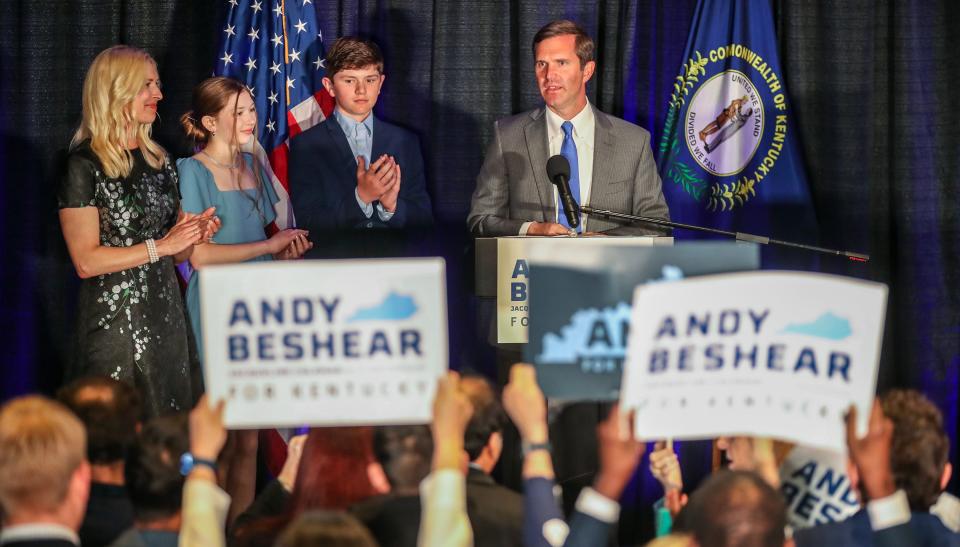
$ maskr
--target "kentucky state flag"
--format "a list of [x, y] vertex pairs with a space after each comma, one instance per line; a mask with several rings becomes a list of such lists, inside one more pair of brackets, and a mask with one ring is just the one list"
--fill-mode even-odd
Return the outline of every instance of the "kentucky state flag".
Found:
[[[770, 0], [700, 0], [695, 12], [680, 72], [675, 81], [661, 137], [656, 148], [657, 164], [672, 217], [675, 221], [817, 244], [816, 224], [799, 148], [798, 134], [779, 65]], [[691, 237], [691, 233], [677, 232], [677, 237]]]

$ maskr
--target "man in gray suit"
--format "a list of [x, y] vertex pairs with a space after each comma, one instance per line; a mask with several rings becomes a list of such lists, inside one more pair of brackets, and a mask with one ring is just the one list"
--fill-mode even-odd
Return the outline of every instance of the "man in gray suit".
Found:
[[[535, 68], [539, 89], [547, 107], [496, 121], [493, 140], [490, 144], [473, 194], [468, 223], [473, 235], [482, 237], [520, 235], [571, 235], [575, 233], [562, 212], [558, 214], [557, 193], [546, 172], [547, 158], [558, 153], [564, 155], [571, 164], [570, 191], [578, 203], [602, 209], [669, 220], [669, 214], [651, 152], [649, 133], [638, 126], [599, 111], [587, 101], [586, 85], [595, 72], [594, 42], [578, 24], [562, 20], [549, 23], [538, 31], [533, 40]], [[578, 230], [584, 232], [604, 232], [611, 235], [663, 235], [665, 230], [654, 225], [632, 224], [584, 215]]]

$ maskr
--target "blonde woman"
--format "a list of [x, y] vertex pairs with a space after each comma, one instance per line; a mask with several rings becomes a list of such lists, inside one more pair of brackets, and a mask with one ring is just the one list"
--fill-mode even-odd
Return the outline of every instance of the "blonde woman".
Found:
[[84, 81], [82, 123], [71, 141], [66, 172], [58, 192], [61, 227], [71, 259], [82, 282], [78, 303], [76, 366], [71, 375], [101, 374], [134, 385], [142, 392], [145, 413], [149, 416], [191, 408], [201, 389], [196, 351], [189, 329], [174, 264], [188, 259], [195, 245], [212, 237], [219, 225], [212, 208], [196, 216], [180, 213], [177, 173], [163, 148], [151, 139], [151, 130], [162, 95], [156, 63], [145, 51], [126, 46], [115, 46], [100, 53], [91, 64]]

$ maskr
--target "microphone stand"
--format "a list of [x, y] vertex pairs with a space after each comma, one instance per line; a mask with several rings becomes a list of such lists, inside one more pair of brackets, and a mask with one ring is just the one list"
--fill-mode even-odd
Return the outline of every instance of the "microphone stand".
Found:
[[849, 260], [859, 262], [868, 262], [870, 257], [866, 254], [827, 248], [782, 240], [772, 239], [766, 236], [762, 236], [741, 232], [736, 232], [669, 221], [661, 219], [641, 216], [594, 208], [589, 206], [580, 206], [579, 208], [582, 213], [610, 218], [657, 225], [725, 236], [736, 240], [766, 245], [774, 245], [811, 251], [848, 258]]

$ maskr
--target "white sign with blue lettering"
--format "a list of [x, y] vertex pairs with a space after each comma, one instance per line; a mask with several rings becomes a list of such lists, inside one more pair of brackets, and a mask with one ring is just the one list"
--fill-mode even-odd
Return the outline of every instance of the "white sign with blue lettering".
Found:
[[845, 453], [843, 417], [850, 404], [857, 404], [861, 433], [865, 432], [875, 387], [887, 293], [886, 285], [830, 275], [793, 272], [752, 272], [699, 277], [670, 283], [645, 285], [636, 288], [621, 394], [621, 406], [637, 410], [636, 432], [642, 439], [699, 439], [731, 434], [771, 437]]
[[832, 451], [819, 450], [797, 445], [789, 454], [780, 467], [781, 491], [787, 506], [788, 523], [795, 529], [800, 529], [825, 524], [842, 521], [856, 513], [861, 507], [857, 492], [847, 474], [847, 458]]
[[422, 423], [429, 422], [436, 380], [447, 368], [448, 361], [445, 272], [443, 259], [405, 259], [401, 260], [342, 260], [271, 262], [208, 267], [201, 270], [201, 300], [206, 390], [214, 399], [226, 398], [226, 424], [233, 429], [275, 426]]

